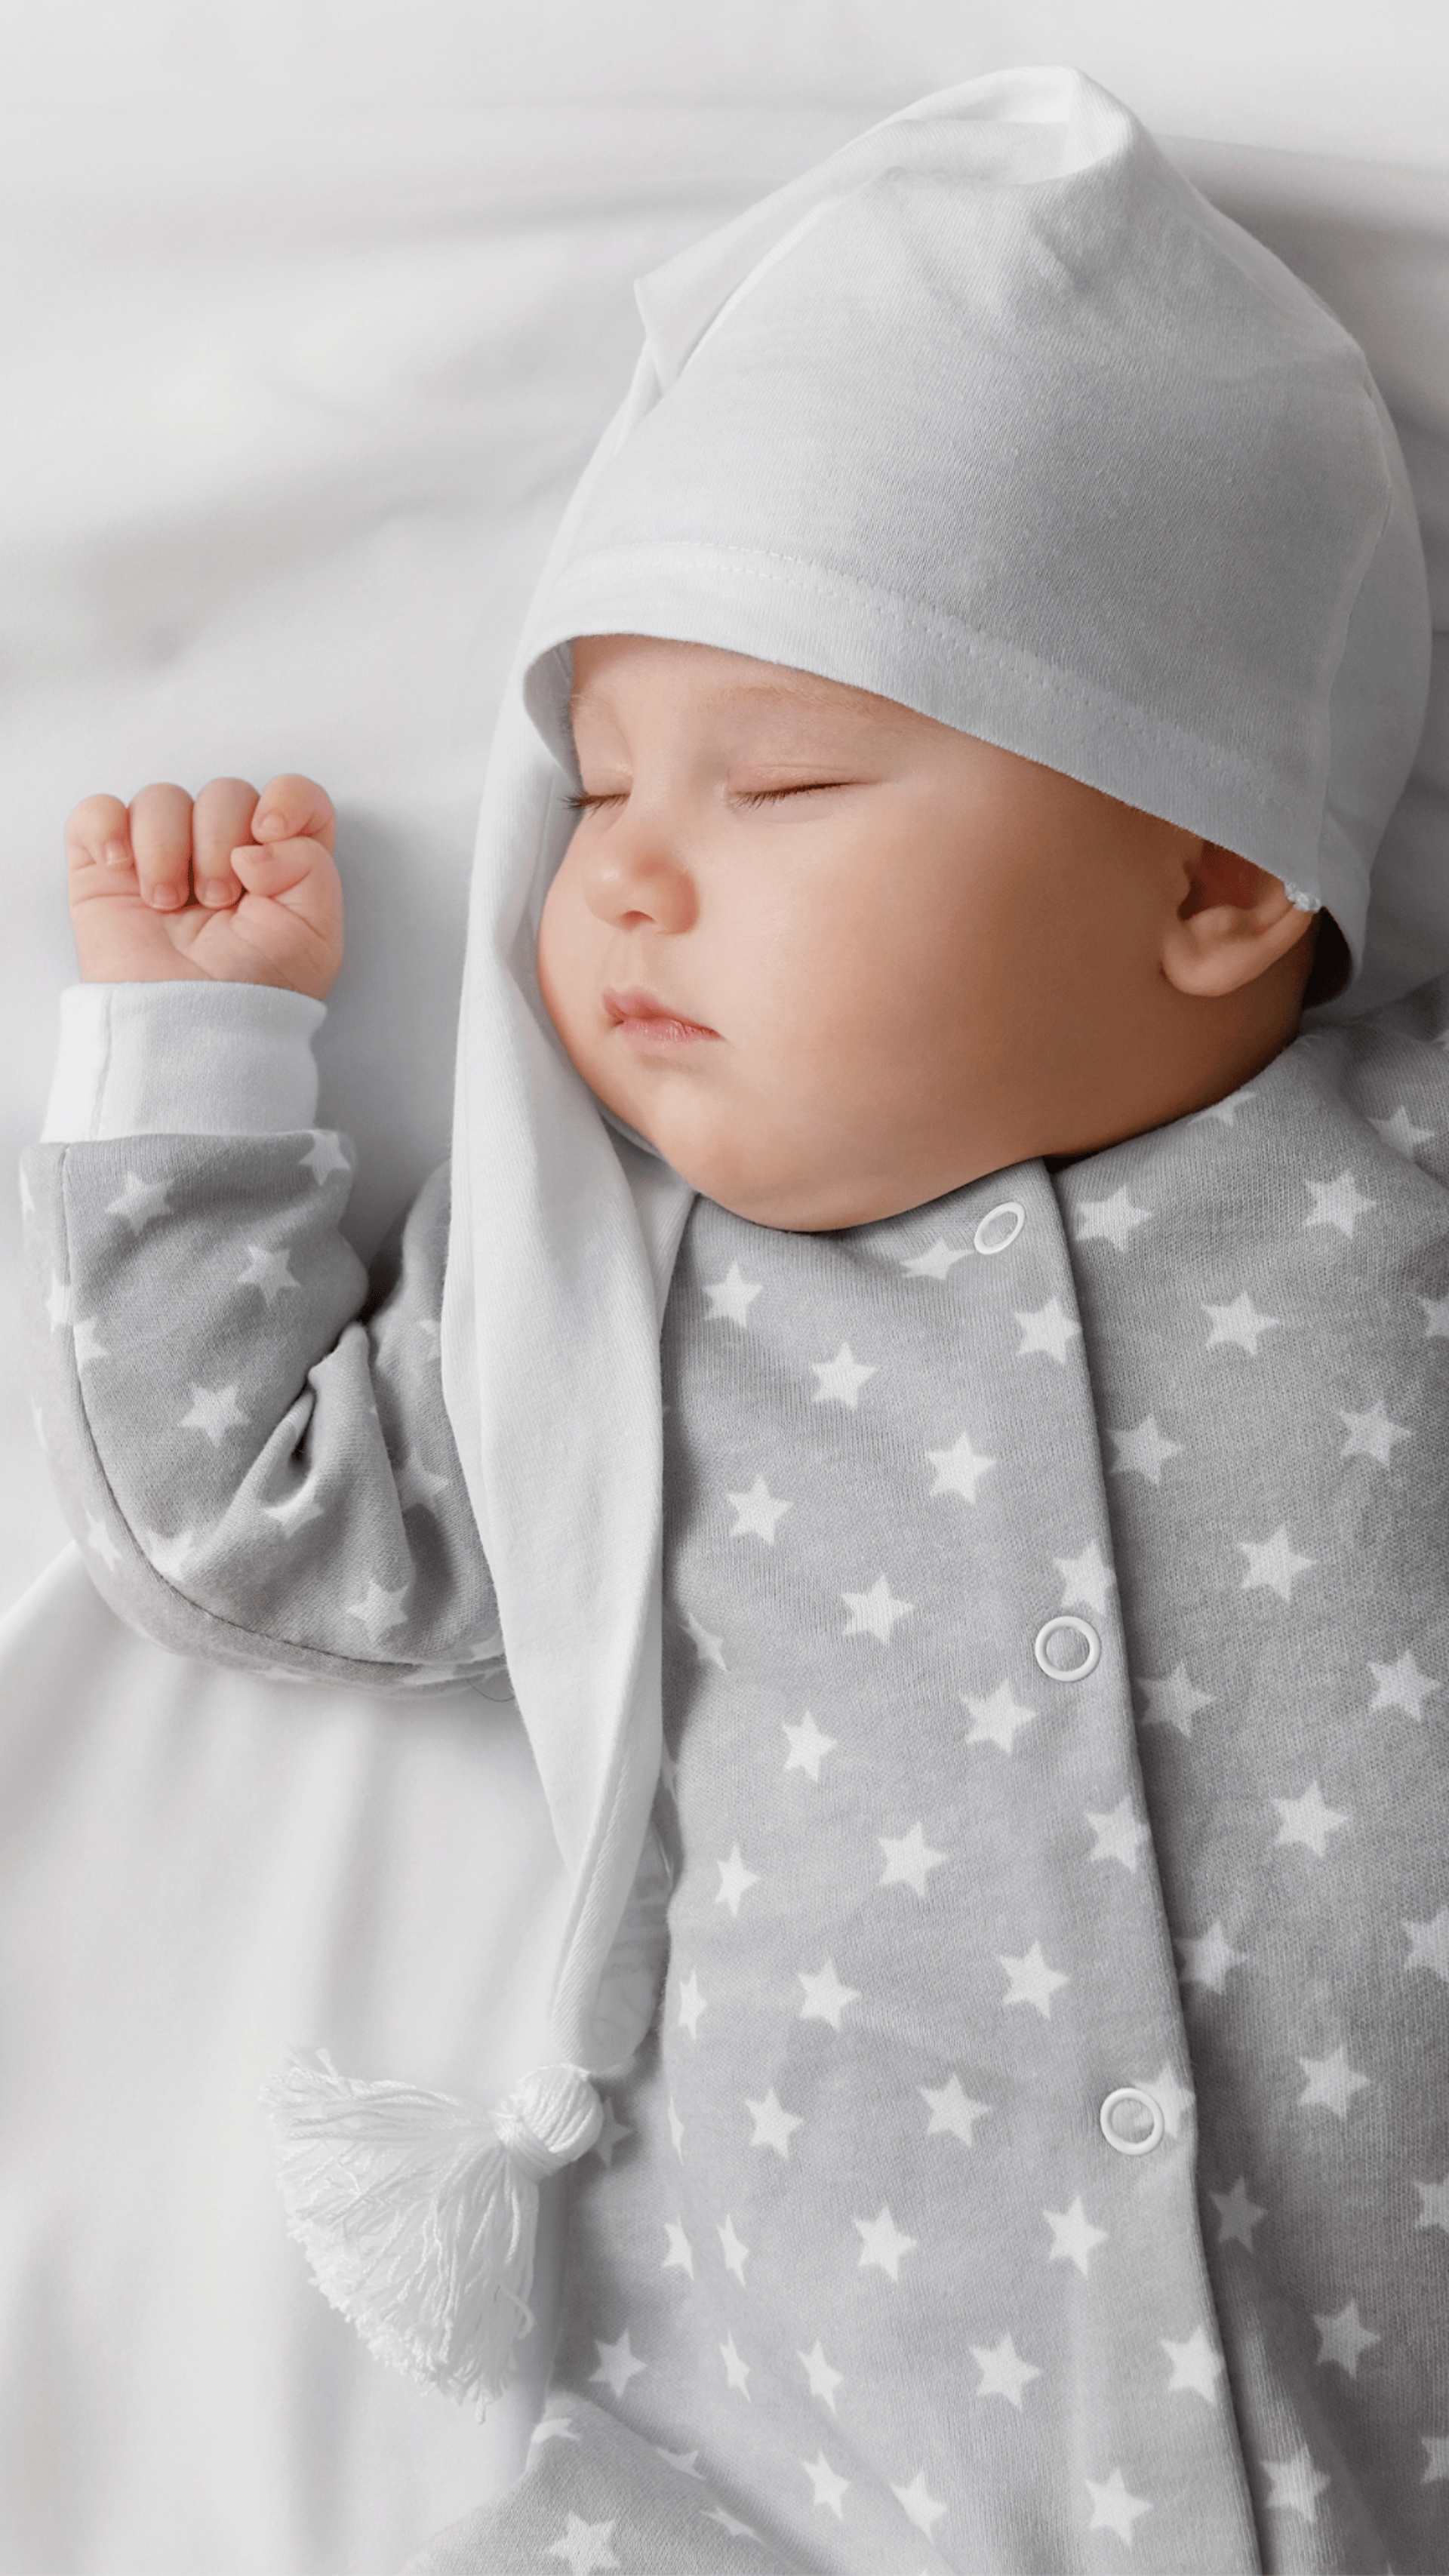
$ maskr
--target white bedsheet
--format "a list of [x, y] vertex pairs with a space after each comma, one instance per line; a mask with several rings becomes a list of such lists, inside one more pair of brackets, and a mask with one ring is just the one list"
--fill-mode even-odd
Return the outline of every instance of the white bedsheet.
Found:
[[[989, 8], [953, 0], [735, 0], [711, 13], [673, 0], [472, 1], [250, 0], [250, 6], [9, 4], [0, 9], [6, 401], [0, 500], [0, 721], [13, 918], [0, 951], [0, 1111], [9, 1158], [40, 1126], [58, 992], [73, 972], [57, 843], [65, 811], [90, 788], [304, 767], [337, 796], [352, 938], [323, 1043], [323, 1112], [361, 1145], [354, 1236], [364, 1253], [445, 1143], [465, 876], [489, 714], [533, 571], [564, 493], [624, 379], [635, 342], [630, 277], [918, 91], [1014, 60], [1076, 59], [1171, 134], [1197, 180], [1302, 270], [1365, 341], [1404, 432], [1449, 628], [1449, 43], [1438, 7], [1216, 6], [1171, 14], [1140, 0]], [[0, 1605], [41, 1580], [0, 1631], [0, 2576], [380, 2576], [518, 2462], [529, 2395], [484, 2428], [376, 2368], [315, 2296], [282, 2232], [255, 2091], [291, 2041], [325, 2044], [355, 2070], [491, 2086], [528, 2055], [531, 1992], [510, 1961], [503, 2019], [482, 2009], [520, 1871], [553, 1867], [542, 1813], [528, 1851], [489, 1834], [496, 1785], [526, 1761], [511, 1715], [249, 1684], [160, 1655], [110, 1618], [64, 1542], [14, 1364], [0, 1380]], [[1435, 711], [1388, 861], [1415, 874], [1449, 960], [1449, 699], [1441, 662]], [[17, 1238], [6, 1194], [0, 1261], [13, 1346]]]

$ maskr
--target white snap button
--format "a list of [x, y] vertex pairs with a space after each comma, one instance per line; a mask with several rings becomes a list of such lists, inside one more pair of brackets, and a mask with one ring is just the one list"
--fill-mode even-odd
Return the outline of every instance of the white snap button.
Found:
[[1102, 2102], [1099, 2114], [1099, 2125], [1108, 2144], [1120, 2154], [1132, 2156], [1150, 2153], [1165, 2135], [1165, 2120], [1160, 2104], [1141, 2087], [1127, 2086], [1113, 2090]]
[[[1092, 1672], [1100, 1661], [1101, 1643], [1098, 1634], [1088, 1622], [1074, 1615], [1063, 1613], [1047, 1621], [1034, 1639], [1034, 1654], [1039, 1667], [1055, 1681], [1074, 1682]], [[1067, 1645], [1068, 1639], [1077, 1640], [1084, 1651], [1076, 1654]], [[1059, 1639], [1063, 1650], [1061, 1659], [1054, 1658], [1051, 1650]]]
[[1019, 1202], [1009, 1201], [997, 1205], [987, 1212], [978, 1223], [973, 1234], [973, 1243], [979, 1253], [990, 1256], [1003, 1251], [1016, 1240], [1025, 1223], [1025, 1210]]

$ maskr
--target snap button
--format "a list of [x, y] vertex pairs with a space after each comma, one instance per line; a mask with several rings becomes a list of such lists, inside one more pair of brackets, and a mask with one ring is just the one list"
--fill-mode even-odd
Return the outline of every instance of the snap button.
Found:
[[[1072, 1614], [1062, 1613], [1048, 1620], [1040, 1629], [1034, 1641], [1034, 1654], [1039, 1667], [1055, 1681], [1070, 1682], [1084, 1677], [1095, 1669], [1102, 1655], [1099, 1635], [1087, 1621]], [[1053, 1660], [1049, 1651], [1056, 1640], [1079, 1639], [1086, 1652], [1069, 1661]]]
[[1120, 2154], [1132, 2156], [1146, 2154], [1155, 2148], [1165, 2134], [1165, 2120], [1160, 2104], [1141, 2087], [1128, 2086], [1115, 2089], [1101, 2103], [1098, 2123], [1108, 2144]]
[[[1025, 1223], [1025, 1210], [1019, 1202], [1009, 1201], [996, 1205], [979, 1220], [973, 1235], [973, 1243], [979, 1253], [990, 1256], [1005, 1250], [1016, 1239]], [[1003, 1223], [1008, 1230], [1002, 1231]]]

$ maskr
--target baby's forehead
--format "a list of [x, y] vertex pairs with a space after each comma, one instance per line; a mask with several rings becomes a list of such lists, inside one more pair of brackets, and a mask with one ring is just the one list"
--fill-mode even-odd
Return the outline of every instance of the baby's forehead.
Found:
[[592, 710], [617, 711], [663, 679], [697, 709], [736, 709], [745, 717], [813, 717], [877, 726], [925, 721], [898, 702], [820, 673], [682, 639], [634, 636], [585, 636], [574, 640], [568, 713], [571, 723]]

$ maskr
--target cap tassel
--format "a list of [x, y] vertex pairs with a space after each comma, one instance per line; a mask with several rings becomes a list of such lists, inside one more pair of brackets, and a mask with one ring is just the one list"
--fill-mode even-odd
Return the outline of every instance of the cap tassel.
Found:
[[285, 2071], [263, 2095], [277, 2140], [280, 2185], [289, 2224], [326, 2299], [355, 2325], [371, 2352], [425, 2386], [477, 2402], [480, 2415], [510, 2378], [514, 2346], [535, 2324], [530, 2307], [540, 2179], [587, 2152], [602, 2125], [602, 2100], [579, 2068], [558, 2064], [534, 2070], [492, 2109], [402, 2084], [351, 2080], [320, 2051], [294, 2054]]

